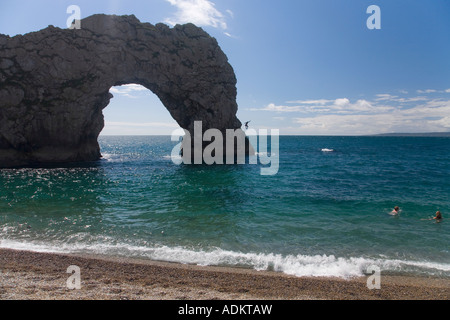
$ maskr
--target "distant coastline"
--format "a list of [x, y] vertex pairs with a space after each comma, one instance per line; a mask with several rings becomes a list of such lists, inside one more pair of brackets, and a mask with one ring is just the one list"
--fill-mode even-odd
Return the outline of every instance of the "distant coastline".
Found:
[[423, 133], [390, 133], [371, 135], [372, 136], [377, 136], [396, 137], [450, 137], [450, 132], [427, 132]]

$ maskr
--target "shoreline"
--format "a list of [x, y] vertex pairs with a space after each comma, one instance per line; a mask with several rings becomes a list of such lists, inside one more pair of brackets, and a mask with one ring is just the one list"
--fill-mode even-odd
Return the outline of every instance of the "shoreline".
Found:
[[[371, 290], [367, 288], [367, 276], [348, 280], [337, 278], [298, 277], [276, 272], [237, 268], [188, 265], [131, 258], [45, 253], [7, 249], [0, 249], [0, 300], [450, 300], [450, 279], [410, 276], [381, 276], [381, 290]], [[76, 265], [80, 268], [81, 290], [68, 290], [67, 281], [71, 274], [66, 273], [68, 266]]]

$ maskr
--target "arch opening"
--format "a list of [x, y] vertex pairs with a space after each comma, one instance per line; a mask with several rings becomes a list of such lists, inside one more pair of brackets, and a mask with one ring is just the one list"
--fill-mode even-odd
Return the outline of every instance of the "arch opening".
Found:
[[109, 91], [113, 96], [108, 105], [103, 111], [104, 121], [105, 125], [99, 136], [148, 136], [171, 135], [173, 131], [180, 128], [180, 127], [170, 114], [158, 97], [150, 90], [139, 84], [132, 83], [123, 85], [111, 87]]

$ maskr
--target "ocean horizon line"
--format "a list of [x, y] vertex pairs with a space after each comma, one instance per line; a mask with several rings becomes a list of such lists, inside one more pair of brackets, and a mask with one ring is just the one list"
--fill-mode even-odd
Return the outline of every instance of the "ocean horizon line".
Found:
[[[281, 134], [278, 136], [293, 137], [450, 137], [450, 132], [427, 132], [419, 133], [421, 132], [411, 133], [406, 132], [402, 133], [383, 133], [358, 135], [354, 134], [344, 135], [346, 134]], [[154, 137], [169, 137], [172, 135], [166, 134], [100, 134], [99, 137], [147, 137], [145, 136]]]

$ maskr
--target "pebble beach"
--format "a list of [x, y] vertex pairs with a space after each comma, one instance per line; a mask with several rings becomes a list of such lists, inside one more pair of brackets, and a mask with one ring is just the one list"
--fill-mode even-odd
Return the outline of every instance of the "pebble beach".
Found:
[[[361, 277], [352, 279], [296, 277], [268, 271], [260, 272], [254, 270], [219, 267], [204, 267], [151, 261], [92, 256], [65, 255], [0, 249], [0, 300], [7, 300], [448, 300], [450, 296], [450, 280], [435, 278], [421, 277], [381, 276], [381, 290], [371, 290], [367, 289], [367, 278]], [[71, 275], [67, 273], [67, 268], [73, 265], [80, 267], [81, 289], [70, 290], [67, 286], [67, 280]]]

